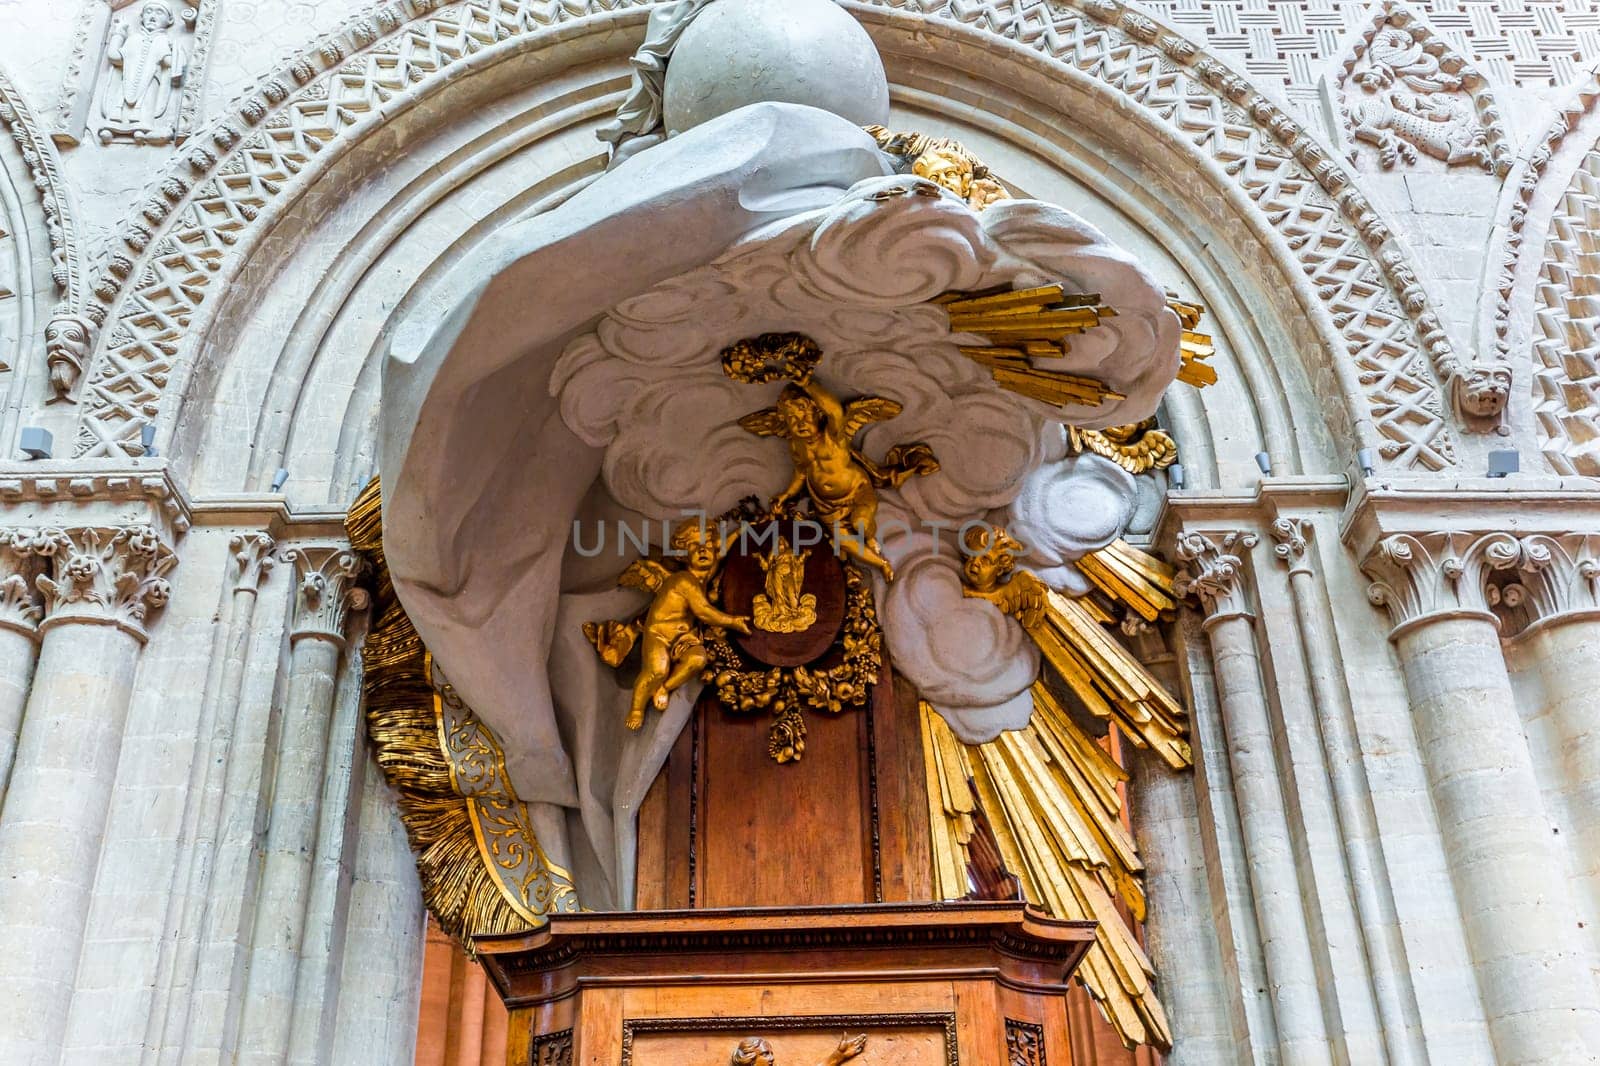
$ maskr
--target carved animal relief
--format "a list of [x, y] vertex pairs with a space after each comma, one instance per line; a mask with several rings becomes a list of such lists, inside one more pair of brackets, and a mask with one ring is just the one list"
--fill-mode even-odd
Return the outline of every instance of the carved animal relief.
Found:
[[1482, 88], [1482, 79], [1425, 27], [1402, 10], [1391, 11], [1370, 30], [1346, 66], [1343, 83], [1346, 131], [1352, 142], [1352, 161], [1362, 162], [1361, 145], [1368, 146], [1380, 169], [1413, 168], [1425, 157], [1447, 166], [1495, 171], [1505, 150], [1492, 99]]

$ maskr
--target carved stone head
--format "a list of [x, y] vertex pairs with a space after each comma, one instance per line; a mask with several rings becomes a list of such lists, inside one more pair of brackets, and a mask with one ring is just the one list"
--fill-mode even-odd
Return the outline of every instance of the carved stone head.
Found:
[[1474, 367], [1461, 379], [1457, 388], [1457, 400], [1463, 414], [1470, 418], [1481, 419], [1498, 419], [1505, 410], [1512, 384], [1512, 372], [1510, 367], [1504, 366]]
[[70, 393], [82, 372], [88, 353], [92, 336], [92, 327], [87, 319], [77, 314], [58, 312], [47, 324], [45, 332], [45, 345], [51, 387], [59, 399]]
[[149, 0], [140, 11], [140, 26], [147, 32], [152, 34], [170, 29], [177, 21], [171, 5], [164, 0]]

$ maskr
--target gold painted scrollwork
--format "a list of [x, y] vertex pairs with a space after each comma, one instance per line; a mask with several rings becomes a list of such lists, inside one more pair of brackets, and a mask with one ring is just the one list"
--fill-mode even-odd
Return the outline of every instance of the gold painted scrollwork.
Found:
[[542, 924], [548, 913], [580, 909], [570, 873], [549, 860], [506, 772], [503, 752], [492, 732], [463, 703], [437, 669], [394, 592], [382, 552], [381, 493], [375, 480], [352, 506], [345, 525], [353, 547], [369, 559], [373, 576], [374, 621], [365, 644], [363, 685], [368, 733], [386, 780], [394, 790], [416, 861], [425, 902], [448, 934], [467, 944], [477, 935], [522, 932]]

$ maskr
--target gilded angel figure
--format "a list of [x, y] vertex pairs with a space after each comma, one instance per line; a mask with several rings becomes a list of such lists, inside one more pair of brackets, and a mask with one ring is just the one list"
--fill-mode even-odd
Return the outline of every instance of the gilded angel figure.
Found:
[[901, 413], [903, 405], [882, 397], [864, 397], [845, 403], [808, 375], [784, 388], [776, 405], [740, 419], [739, 426], [759, 436], [781, 436], [788, 441], [795, 470], [791, 483], [772, 501], [775, 514], [804, 490], [812, 501], [815, 518], [831, 528], [837, 549], [880, 571], [888, 582], [893, 580], [893, 570], [877, 542], [877, 487], [898, 487], [913, 475], [930, 475], [940, 467], [929, 445], [919, 442], [892, 447], [882, 463], [873, 462], [853, 443], [855, 435], [868, 424], [893, 418]]
[[626, 726], [633, 731], [643, 726], [647, 706], [664, 712], [672, 692], [702, 672], [708, 661], [700, 630], [702, 626], [716, 626], [750, 634], [750, 619], [725, 613], [712, 603], [707, 587], [720, 561], [724, 548], [720, 532], [704, 522], [694, 519], [681, 524], [671, 536], [670, 548], [684, 559], [683, 569], [670, 569], [659, 561], [644, 558], [631, 564], [619, 579], [619, 584], [653, 593], [653, 600], [643, 616], [630, 624], [613, 621], [584, 623], [584, 632], [606, 663], [619, 667], [637, 640], [641, 642], [641, 666], [633, 690]]

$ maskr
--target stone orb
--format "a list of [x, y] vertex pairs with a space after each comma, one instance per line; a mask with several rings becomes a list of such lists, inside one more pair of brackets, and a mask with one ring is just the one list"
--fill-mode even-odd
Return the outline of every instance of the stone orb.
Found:
[[664, 89], [665, 124], [670, 137], [746, 105], [766, 101], [802, 104], [829, 111], [861, 126], [886, 122], [890, 100], [883, 64], [866, 31], [856, 20], [830, 0], [719, 0], [708, 5], [684, 32], [669, 62]]

